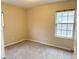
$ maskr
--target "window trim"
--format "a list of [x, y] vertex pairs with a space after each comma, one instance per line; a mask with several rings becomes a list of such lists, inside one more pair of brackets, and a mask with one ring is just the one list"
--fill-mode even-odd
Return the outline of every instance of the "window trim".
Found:
[[75, 9], [67, 9], [65, 10], [61, 10], [55, 12], [60, 12], [71, 11], [75, 11]]
[[[73, 40], [74, 38], [74, 34], [75, 22], [75, 17], [76, 13], [75, 9], [68, 9], [66, 10], [62, 10], [56, 11], [55, 16], [55, 37], [58, 38], [66, 39], [70, 39]], [[56, 27], [57, 25], [56, 20], [57, 22], [56, 17], [57, 17], [56, 13], [59, 12], [65, 12], [66, 11], [75, 11], [74, 15], [75, 13], [74, 18], [74, 23], [72, 23], [73, 25], [73, 31], [72, 38], [62, 36], [64, 37], [61, 36], [57, 36], [56, 33], [56, 29], [57, 31]], [[63, 22], [63, 24], [64, 24], [64, 23]], [[67, 24], [67, 23], [66, 22], [66, 24]]]

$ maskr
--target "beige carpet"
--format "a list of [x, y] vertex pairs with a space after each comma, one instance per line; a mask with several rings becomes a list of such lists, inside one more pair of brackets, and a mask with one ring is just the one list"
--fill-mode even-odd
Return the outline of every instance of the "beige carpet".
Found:
[[72, 54], [74, 53], [69, 52], [59, 49], [48, 46], [41, 44], [29, 41], [24, 41], [24, 42], [11, 46], [7, 47], [6, 50], [6, 59], [72, 59]]

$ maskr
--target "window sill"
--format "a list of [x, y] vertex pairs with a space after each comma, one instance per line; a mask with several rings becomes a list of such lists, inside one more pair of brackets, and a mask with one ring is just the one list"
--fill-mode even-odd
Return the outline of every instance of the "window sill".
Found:
[[55, 36], [56, 38], [68, 40], [73, 40], [73, 38], [62, 37], [60, 36]]

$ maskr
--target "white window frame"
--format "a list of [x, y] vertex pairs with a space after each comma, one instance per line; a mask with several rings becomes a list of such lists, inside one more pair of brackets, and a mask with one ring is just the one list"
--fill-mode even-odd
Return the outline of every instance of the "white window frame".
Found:
[[[56, 11], [55, 16], [55, 37], [58, 38], [71, 39], [75, 38], [74, 37], [74, 30], [75, 26], [74, 28], [75, 24], [75, 13], [74, 14], [74, 23], [60, 23], [61, 25], [64, 24], [73, 24], [73, 29], [72, 38], [69, 37], [65, 37], [61, 35], [62, 36], [58, 36], [56, 35], [57, 33], [56, 34], [57, 30], [56, 27], [57, 29], [57, 22], [56, 24], [57, 18], [56, 20], [57, 16], [56, 13], [59, 12], [70, 11], [74, 11], [75, 12], [75, 9], [68, 9], [70, 10], [66, 10]], [[61, 29], [61, 31], [62, 31], [62, 30]]]

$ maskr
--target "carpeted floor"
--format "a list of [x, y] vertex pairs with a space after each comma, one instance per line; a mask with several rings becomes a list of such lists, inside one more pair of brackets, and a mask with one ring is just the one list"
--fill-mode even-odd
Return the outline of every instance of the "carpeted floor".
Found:
[[48, 46], [41, 44], [29, 41], [23, 41], [25, 42], [19, 43], [17, 44], [12, 46], [6, 47], [6, 59], [72, 59], [72, 57], [73, 53], [69, 52], [59, 49]]

